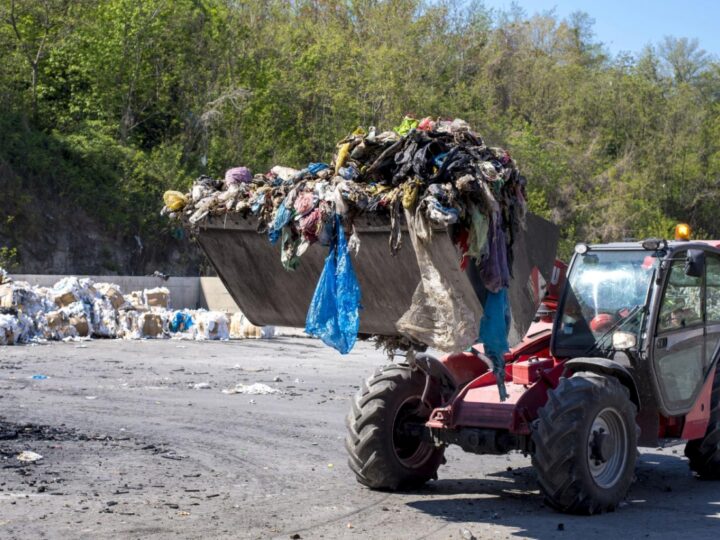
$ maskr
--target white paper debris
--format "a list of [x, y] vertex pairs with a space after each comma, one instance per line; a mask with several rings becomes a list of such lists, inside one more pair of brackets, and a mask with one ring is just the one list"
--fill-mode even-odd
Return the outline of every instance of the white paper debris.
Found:
[[282, 394], [281, 390], [274, 388], [262, 383], [256, 383], [249, 385], [238, 383], [235, 387], [221, 390], [225, 394], [238, 394], [257, 395], [278, 394]]
[[33, 463], [42, 459], [43, 459], [43, 456], [37, 453], [30, 451], [24, 451], [19, 454], [16, 457], [17, 460], [26, 463]]

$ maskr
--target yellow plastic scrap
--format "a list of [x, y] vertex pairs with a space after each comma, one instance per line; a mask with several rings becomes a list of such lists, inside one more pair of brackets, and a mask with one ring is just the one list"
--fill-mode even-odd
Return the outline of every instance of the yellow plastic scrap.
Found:
[[334, 174], [338, 175], [340, 169], [344, 164], [350, 152], [351, 143], [348, 142], [341, 145], [336, 162]]
[[[349, 156], [353, 141], [349, 141], [340, 145], [338, 155], [336, 162], [334, 174], [338, 175], [340, 167], [343, 167], [348, 156]], [[351, 136], [352, 137], [364, 136], [367, 132], [361, 127], [357, 127], [353, 132]]]
[[418, 120], [409, 116], [405, 116], [402, 121], [400, 125], [392, 129], [401, 136], [405, 136], [413, 129], [417, 128], [419, 124]]
[[187, 197], [182, 193], [178, 191], [173, 191], [172, 190], [164, 192], [163, 198], [165, 205], [169, 210], [174, 212], [180, 210], [186, 206], [188, 202]]
[[403, 191], [403, 196], [402, 201], [403, 207], [409, 210], [413, 209], [417, 203], [419, 192], [419, 183], [416, 181], [406, 182], [402, 187]]

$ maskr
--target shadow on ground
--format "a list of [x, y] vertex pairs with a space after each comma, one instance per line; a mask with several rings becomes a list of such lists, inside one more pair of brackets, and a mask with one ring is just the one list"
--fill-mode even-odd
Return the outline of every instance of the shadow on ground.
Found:
[[[642, 454], [636, 469], [636, 479], [627, 498], [615, 512], [594, 516], [575, 516], [558, 513], [545, 505], [537, 487], [532, 466], [494, 473], [480, 479], [440, 480], [429, 485], [413, 500], [406, 503], [409, 507], [469, 530], [486, 530], [494, 525], [514, 528], [513, 536], [527, 538], [620, 538], [624, 540], [636, 538], [677, 538], [681, 535], [697, 539], [720, 537], [720, 482], [703, 481], [692, 476], [682, 455], [682, 447]], [[473, 532], [479, 539], [481, 534]]]

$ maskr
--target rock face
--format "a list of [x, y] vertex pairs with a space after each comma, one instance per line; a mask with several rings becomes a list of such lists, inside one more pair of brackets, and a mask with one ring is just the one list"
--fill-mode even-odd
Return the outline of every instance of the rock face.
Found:
[[22, 180], [5, 164], [0, 163], [0, 199], [3, 210], [0, 219], [0, 247], [16, 248], [18, 256], [15, 266], [9, 268], [16, 273], [39, 274], [88, 274], [145, 275], [157, 270], [173, 275], [198, 275], [202, 258], [200, 252], [181, 230], [174, 231], [167, 227], [137, 234], [124, 234], [110, 229], [71, 200], [59, 194], [53, 195], [36, 191], [36, 182]]

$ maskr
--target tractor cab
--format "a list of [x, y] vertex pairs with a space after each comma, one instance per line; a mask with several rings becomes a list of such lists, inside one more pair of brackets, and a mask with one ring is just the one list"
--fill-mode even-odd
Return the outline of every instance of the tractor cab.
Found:
[[647, 240], [643, 242], [629, 242], [595, 245], [579, 244], [568, 271], [566, 286], [558, 307], [551, 343], [552, 355], [559, 358], [604, 357], [628, 368], [646, 401], [651, 401], [663, 416], [674, 417], [691, 411], [714, 365], [720, 338], [720, 252], [713, 242]]

